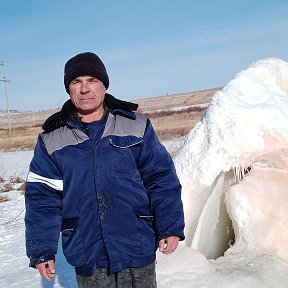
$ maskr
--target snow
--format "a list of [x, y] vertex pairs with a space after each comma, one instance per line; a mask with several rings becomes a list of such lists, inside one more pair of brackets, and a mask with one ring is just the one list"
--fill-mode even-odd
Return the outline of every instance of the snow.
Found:
[[[175, 160], [176, 167], [183, 189], [183, 199], [186, 217], [186, 245], [199, 249], [194, 239], [195, 232], [201, 233], [206, 252], [211, 245], [211, 251], [219, 244], [217, 238], [221, 239], [220, 233], [215, 233], [212, 238], [204, 237], [205, 231], [214, 231], [215, 225], [212, 221], [209, 228], [207, 224], [202, 229], [200, 220], [207, 217], [218, 219], [221, 209], [216, 210], [214, 214], [210, 209], [205, 208], [218, 190], [217, 181], [224, 177], [223, 188], [218, 196], [224, 199], [223, 194], [231, 184], [236, 183], [246, 169], [257, 161], [281, 168], [287, 167], [288, 122], [288, 64], [280, 59], [269, 58], [258, 61], [242, 71], [220, 91], [215, 94], [210, 105], [203, 118], [188, 135], [183, 147]], [[221, 201], [218, 202], [219, 209], [221, 205]], [[202, 212], [207, 215], [201, 217]], [[216, 204], [215, 200], [211, 201]]]
[[283, 169], [266, 168], [255, 166], [247, 176], [237, 185], [232, 186], [226, 193], [226, 205], [230, 216], [233, 222], [238, 223], [235, 226], [235, 236], [236, 242], [232, 251], [242, 252], [244, 250], [251, 250], [264, 251], [270, 255], [276, 256], [288, 262], [288, 248], [287, 244], [288, 234], [288, 195], [287, 191], [288, 183], [288, 171]]
[[30, 162], [33, 156], [33, 151], [15, 151], [17, 152], [12, 152], [0, 153], [0, 176], [5, 177], [3, 178], [13, 177], [17, 177], [18, 176], [22, 178], [26, 178], [26, 177], [29, 167]]
[[165, 109], [161, 109], [149, 111], [150, 110], [145, 111], [145, 113], [149, 114], [153, 114], [169, 112], [184, 112], [188, 110], [195, 109], [205, 109], [209, 107], [210, 103], [204, 103], [200, 104], [190, 105], [176, 107]]
[[[182, 185], [186, 227], [186, 240], [180, 244], [176, 252], [170, 255], [157, 254], [157, 269], [158, 287], [204, 288], [234, 288], [247, 287], [280, 288], [288, 287], [288, 211], [287, 207], [288, 161], [287, 155], [288, 133], [288, 63], [280, 59], [268, 58], [252, 63], [247, 69], [242, 71], [220, 91], [216, 93], [202, 119], [186, 137], [164, 143], [168, 150], [181, 149], [175, 160], [176, 169]], [[41, 279], [36, 270], [28, 268], [28, 260], [25, 255], [24, 214], [24, 196], [20, 191], [13, 190], [0, 195], [8, 197], [12, 200], [0, 204], [0, 287], [77, 287], [73, 268], [66, 262], [62, 252], [60, 241], [56, 262], [57, 277], [50, 283]], [[33, 151], [2, 153], [0, 157], [0, 173], [6, 178], [26, 175]]]

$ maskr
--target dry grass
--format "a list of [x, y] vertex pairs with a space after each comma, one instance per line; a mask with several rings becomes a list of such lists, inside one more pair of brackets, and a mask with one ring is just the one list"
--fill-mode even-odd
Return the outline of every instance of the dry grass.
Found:
[[[186, 135], [195, 125], [201, 118], [204, 109], [201, 105], [210, 103], [211, 100], [215, 92], [219, 91], [222, 88], [213, 88], [192, 92], [157, 97], [137, 100], [133, 101], [139, 104], [138, 112], [150, 118], [158, 136], [162, 140], [168, 140]], [[12, 125], [12, 132], [9, 136], [6, 118], [0, 117], [0, 151], [10, 151], [22, 149], [23, 150], [27, 149], [32, 150], [35, 146], [38, 134], [42, 131], [41, 126], [49, 116], [60, 109], [55, 110], [52, 110], [36, 112], [18, 113], [11, 115]], [[176, 107], [180, 108], [179, 111], [174, 111]]]
[[[150, 118], [154, 128], [158, 136], [162, 140], [167, 140], [183, 136], [187, 134], [195, 125], [201, 118], [202, 112], [203, 114], [203, 109], [190, 111], [168, 113], [158, 114], [142, 113], [146, 116]], [[0, 151], [27, 150], [31, 150], [35, 147], [37, 136], [42, 130], [40, 126], [27, 126], [25, 127], [13, 128], [10, 136], [8, 129], [0, 128]]]
[[5, 128], [0, 129], [0, 151], [10, 151], [15, 149], [26, 150], [24, 149], [28, 149], [30, 150], [34, 148], [37, 138], [37, 136], [41, 131], [41, 127], [35, 126], [27, 126], [25, 127], [13, 127], [11, 135], [10, 135], [8, 130], [9, 129]]
[[13, 190], [13, 188], [11, 184], [12, 183], [7, 183], [1, 187], [1, 191], [2, 193], [9, 192], [12, 190]]
[[150, 115], [146, 115], [151, 119], [154, 128], [158, 136], [162, 140], [167, 140], [172, 139], [186, 135], [195, 125], [201, 118], [204, 109], [196, 109], [198, 110], [187, 111], [181, 112], [167, 113], [167, 115], [163, 115], [158, 117], [149, 117]]
[[0, 196], [0, 203], [6, 202], [11, 200], [10, 199], [10, 198], [2, 196]]

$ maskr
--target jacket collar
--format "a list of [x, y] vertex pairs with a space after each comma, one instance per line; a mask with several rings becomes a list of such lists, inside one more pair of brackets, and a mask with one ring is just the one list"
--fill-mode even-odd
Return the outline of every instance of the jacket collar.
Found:
[[[54, 130], [59, 127], [66, 126], [69, 120], [75, 121], [79, 124], [81, 122], [76, 112], [75, 107], [70, 99], [65, 102], [60, 111], [53, 114], [46, 120], [42, 126], [42, 129], [47, 132]], [[138, 104], [133, 103], [120, 100], [116, 98], [110, 94], [106, 93], [104, 102], [105, 104], [113, 115], [120, 115], [126, 117], [130, 119], [136, 119], [136, 115], [133, 111], [137, 110]]]
[[110, 112], [114, 115], [120, 115], [130, 119], [134, 120], [136, 119], [136, 115], [135, 113], [131, 111], [127, 111], [122, 109], [115, 109]]

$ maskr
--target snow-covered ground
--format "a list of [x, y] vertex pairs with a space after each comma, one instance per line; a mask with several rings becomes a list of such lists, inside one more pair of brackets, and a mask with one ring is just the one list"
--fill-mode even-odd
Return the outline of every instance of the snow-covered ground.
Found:
[[[246, 70], [241, 72], [221, 91], [216, 94], [203, 118], [186, 137], [163, 143], [169, 151], [181, 149], [175, 160], [176, 169], [183, 187], [183, 197], [186, 225], [186, 240], [178, 248], [176, 252], [170, 255], [157, 254], [157, 275], [159, 288], [243, 288], [288, 288], [288, 195], [287, 191], [288, 183], [288, 63], [281, 60], [271, 58], [254, 63]], [[12, 200], [0, 204], [0, 287], [77, 287], [73, 268], [67, 264], [60, 248], [56, 260], [57, 277], [51, 282], [42, 280], [35, 269], [28, 268], [28, 260], [25, 255], [24, 214], [24, 196], [20, 191], [14, 190], [0, 194]], [[22, 152], [4, 153], [0, 154], [0, 172], [6, 178], [26, 175], [33, 152]], [[235, 234], [231, 235], [232, 229]]]
[[[288, 287], [288, 264], [281, 260], [266, 254], [261, 254], [244, 253], [220, 258], [216, 261], [208, 261], [203, 255], [192, 248], [180, 246], [174, 254], [168, 255], [158, 254], [157, 268], [158, 288], [187, 288], [196, 288], [213, 287], [218, 288], [251, 287]], [[56, 260], [57, 277], [50, 282], [41, 279], [36, 270], [28, 267], [28, 260], [25, 254], [25, 243], [23, 218], [24, 214], [24, 196], [18, 191], [12, 191], [4, 194], [10, 198], [11, 201], [0, 204], [0, 264], [0, 287], [27, 288], [51, 287], [55, 288], [61, 287], [72, 288], [77, 286], [73, 269], [65, 260], [60, 247]], [[19, 154], [15, 153], [15, 163]], [[28, 151], [23, 154], [30, 154]]]

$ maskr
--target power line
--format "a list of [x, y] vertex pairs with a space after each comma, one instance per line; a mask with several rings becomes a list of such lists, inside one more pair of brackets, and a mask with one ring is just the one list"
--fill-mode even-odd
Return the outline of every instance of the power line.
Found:
[[11, 135], [11, 124], [10, 113], [8, 97], [8, 92], [7, 83], [11, 84], [10, 83], [10, 80], [7, 80], [6, 75], [6, 68], [4, 63], [3, 60], [0, 64], [2, 67], [2, 79], [0, 79], [0, 81], [2, 81], [4, 86], [4, 90], [6, 102], [6, 106], [8, 119], [9, 135]]

